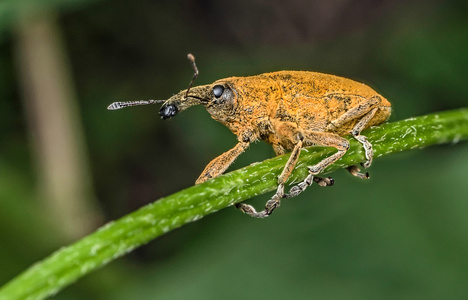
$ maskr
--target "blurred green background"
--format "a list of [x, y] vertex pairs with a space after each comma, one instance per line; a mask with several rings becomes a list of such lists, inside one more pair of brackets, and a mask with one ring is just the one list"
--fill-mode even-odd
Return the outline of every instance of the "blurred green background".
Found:
[[[235, 135], [211, 119], [203, 107], [193, 108], [169, 121], [159, 120], [157, 105], [110, 112], [105, 107], [115, 100], [166, 99], [188, 85], [193, 73], [185, 54], [194, 52], [200, 72], [197, 84], [207, 84], [223, 77], [249, 75], [278, 70], [312, 70], [344, 76], [368, 83], [393, 103], [392, 121], [432, 112], [468, 106], [468, 2], [436, 0], [416, 1], [387, 0], [377, 1], [341, 0], [326, 1], [230, 0], [99, 1], [95, 0], [1, 0], [0, 11], [0, 286], [35, 262], [102, 225], [159, 198], [192, 185], [207, 162], [235, 145]], [[168, 234], [88, 276], [56, 295], [54, 299], [235, 299], [468, 299], [468, 144], [463, 142], [399, 154], [376, 160], [370, 170], [371, 180], [362, 182], [343, 171], [332, 174], [337, 184], [331, 188], [313, 187], [299, 197], [284, 202], [281, 208], [265, 221], [249, 218], [231, 207]], [[231, 170], [275, 155], [269, 145], [257, 143], [239, 158]], [[270, 194], [248, 201], [261, 207]]]

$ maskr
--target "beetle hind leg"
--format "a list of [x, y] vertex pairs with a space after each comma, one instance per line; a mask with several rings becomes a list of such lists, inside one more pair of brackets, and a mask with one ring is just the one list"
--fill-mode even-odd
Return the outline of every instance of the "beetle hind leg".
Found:
[[[373, 157], [373, 152], [372, 145], [368, 141], [366, 137], [359, 133], [366, 128], [369, 124], [373, 118], [380, 107], [382, 100], [379, 96], [374, 96], [366, 100], [366, 102], [351, 109], [336, 119], [330, 122], [327, 127], [327, 130], [334, 130], [346, 123], [357, 119], [359, 120], [350, 133], [354, 136], [354, 138], [360, 142], [364, 148], [365, 152], [366, 162], [361, 164], [364, 168], [368, 168], [371, 165]], [[355, 170], [357, 168], [351, 168], [350, 173], [358, 177], [363, 178], [369, 177]]]
[[360, 168], [358, 166], [354, 165], [347, 168], [347, 169], [351, 175], [355, 176], [362, 179], [369, 179], [370, 177], [368, 172], [362, 173], [360, 172]]
[[[351, 133], [355, 139], [359, 141], [362, 145], [365, 151], [366, 162], [360, 164], [365, 168], [367, 168], [371, 165], [373, 158], [373, 151], [372, 144], [367, 140], [366, 136], [359, 134], [367, 126], [374, 116], [378, 109], [377, 107], [371, 110], [366, 114], [362, 117], [352, 130]], [[359, 167], [353, 166], [347, 169], [351, 174], [360, 178], [366, 179], [370, 178], [369, 177], [368, 173], [364, 174], [360, 173]]]

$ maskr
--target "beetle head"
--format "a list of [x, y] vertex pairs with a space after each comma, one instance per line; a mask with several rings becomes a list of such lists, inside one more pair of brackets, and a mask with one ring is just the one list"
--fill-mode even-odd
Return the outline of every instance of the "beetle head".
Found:
[[164, 103], [159, 110], [159, 114], [162, 119], [168, 119], [174, 116], [178, 113], [194, 105], [203, 105], [215, 120], [222, 121], [224, 120], [234, 113], [235, 110], [236, 96], [235, 92], [228, 83], [218, 81], [209, 85], [199, 86], [192, 88], [188, 91], [184, 90], [173, 96]]

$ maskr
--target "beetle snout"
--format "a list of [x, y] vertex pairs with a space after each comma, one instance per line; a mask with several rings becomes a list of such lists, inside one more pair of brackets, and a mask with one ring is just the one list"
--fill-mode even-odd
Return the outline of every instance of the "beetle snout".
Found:
[[178, 111], [177, 107], [173, 104], [167, 104], [169, 105], [164, 105], [160, 108], [159, 113], [159, 114], [163, 120], [168, 119], [176, 115]]

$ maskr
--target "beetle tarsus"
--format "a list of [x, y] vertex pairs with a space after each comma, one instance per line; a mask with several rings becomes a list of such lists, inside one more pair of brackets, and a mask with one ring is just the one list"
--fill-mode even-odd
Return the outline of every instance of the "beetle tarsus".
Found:
[[334, 184], [334, 179], [331, 177], [322, 178], [320, 177], [314, 177], [314, 182], [316, 182], [319, 186], [324, 187], [329, 186], [333, 186]]
[[362, 145], [365, 151], [365, 153], [366, 161], [362, 163], [361, 164], [362, 167], [366, 168], [370, 167], [371, 164], [373, 159], [373, 150], [372, 146], [365, 136], [363, 135], [357, 134], [359, 135], [355, 135], [354, 138], [359, 141]]
[[294, 186], [290, 189], [289, 193], [285, 194], [284, 191], [284, 184], [279, 184], [276, 192], [271, 199], [267, 202], [263, 211], [257, 212], [253, 206], [247, 204], [241, 203], [236, 204], [236, 208], [240, 209], [244, 213], [252, 217], [259, 218], [265, 218], [269, 216], [275, 209], [279, 207], [281, 203], [281, 199], [285, 199], [292, 198], [297, 196], [303, 192], [314, 182], [323, 187], [328, 186], [334, 185], [334, 180], [330, 177], [323, 178], [319, 177], [315, 177], [311, 172], [303, 181]]
[[313, 182], [317, 183], [318, 185], [322, 187], [333, 186], [334, 182], [333, 178], [329, 177], [323, 178], [314, 176], [311, 172], [303, 181], [294, 186], [290, 189], [289, 193], [285, 194], [283, 198], [292, 198], [297, 196], [303, 192], [307, 189], [307, 187], [311, 186]]
[[307, 189], [306, 188], [310, 186], [315, 180], [314, 176], [312, 173], [308, 173], [310, 174], [301, 182], [291, 188], [288, 194], [285, 195], [284, 198], [292, 198], [297, 196]]
[[263, 211], [257, 212], [253, 206], [247, 204], [241, 203], [236, 204], [236, 208], [240, 209], [242, 212], [252, 217], [259, 218], [265, 218], [269, 216], [274, 210], [280, 206], [281, 202], [281, 200], [284, 196], [284, 184], [280, 184], [277, 189], [277, 191], [270, 200], [268, 200]]
[[360, 168], [354, 165], [347, 168], [347, 169], [351, 175], [355, 176], [362, 179], [369, 179], [369, 177], [370, 177], [368, 172], [364, 173], [362, 173], [360, 172]]

